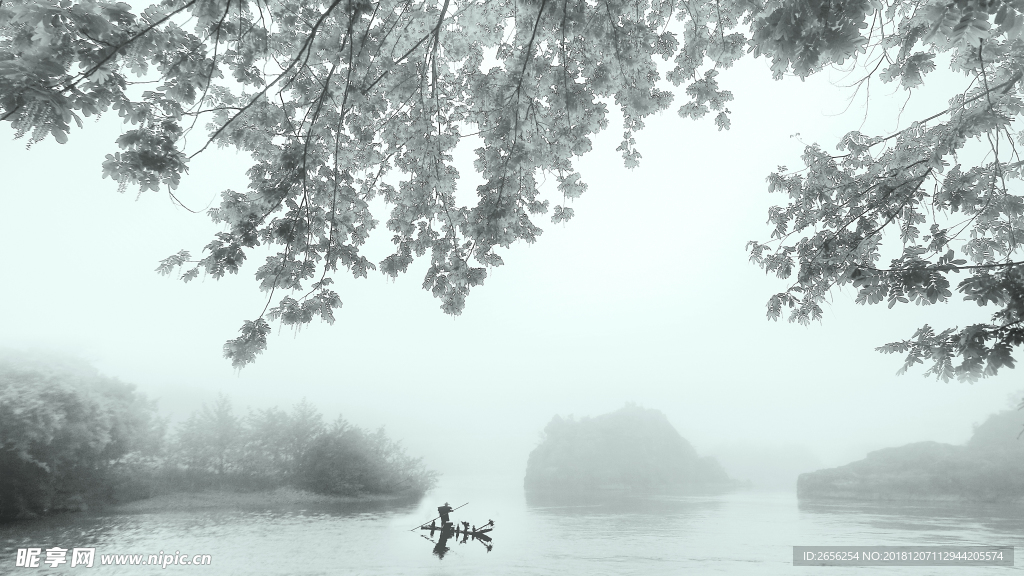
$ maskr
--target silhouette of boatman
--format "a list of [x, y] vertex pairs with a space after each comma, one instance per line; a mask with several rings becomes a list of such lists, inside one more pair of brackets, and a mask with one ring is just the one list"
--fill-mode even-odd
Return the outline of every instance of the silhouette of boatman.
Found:
[[449, 513], [453, 512], [453, 508], [446, 502], [443, 506], [437, 508], [439, 514], [442, 521], [442, 527], [448, 527], [451, 523], [449, 517]]

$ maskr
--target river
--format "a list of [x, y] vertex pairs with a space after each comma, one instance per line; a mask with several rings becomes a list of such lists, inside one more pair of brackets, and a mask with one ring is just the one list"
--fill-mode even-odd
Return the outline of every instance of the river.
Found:
[[[959, 575], [1022, 572], [1022, 560], [1014, 567], [793, 567], [793, 545], [885, 545], [889, 546], [986, 545], [1015, 546], [1018, 554], [1024, 554], [1024, 507], [962, 504], [810, 505], [798, 502], [794, 493], [749, 490], [720, 495], [618, 498], [599, 501], [540, 503], [526, 500], [517, 479], [447, 478], [419, 504], [359, 503], [314, 510], [293, 508], [177, 512], [79, 514], [0, 526], [0, 574], [76, 574], [331, 575], [478, 575], [517, 576], [734, 574], [738, 575], [813, 574]], [[490, 551], [481, 541], [448, 541], [448, 552], [439, 559], [427, 533], [410, 529], [436, 515], [435, 508], [446, 500], [453, 506], [471, 502], [452, 516], [479, 526], [491, 519], [496, 522]], [[94, 566], [15, 568], [17, 548], [96, 548]], [[101, 556], [124, 554], [210, 554], [211, 565], [129, 566], [101, 565]]]

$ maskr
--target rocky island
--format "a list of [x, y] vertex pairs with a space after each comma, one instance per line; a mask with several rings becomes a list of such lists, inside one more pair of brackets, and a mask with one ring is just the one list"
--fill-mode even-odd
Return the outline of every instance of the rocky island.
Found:
[[529, 456], [524, 485], [527, 493], [577, 493], [603, 491], [628, 491], [661, 492], [731, 488], [736, 485], [713, 457], [700, 457], [690, 443], [679, 434], [660, 411], [629, 405], [619, 410], [592, 418], [573, 419], [555, 416], [545, 428], [543, 441]]
[[1024, 423], [1024, 413], [1013, 410], [992, 415], [982, 424], [976, 427], [973, 435], [966, 445], [953, 445], [935, 442], [921, 442], [871, 452], [862, 460], [839, 467], [799, 475], [797, 486], [798, 499], [806, 500], [931, 500], [1007, 502], [1024, 502], [1024, 439], [1019, 439]]

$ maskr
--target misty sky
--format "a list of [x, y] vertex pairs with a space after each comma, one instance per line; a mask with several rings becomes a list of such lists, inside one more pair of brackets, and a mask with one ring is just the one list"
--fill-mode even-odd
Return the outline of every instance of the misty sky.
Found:
[[[75, 353], [159, 400], [162, 412], [178, 417], [225, 392], [242, 412], [246, 407], [287, 406], [307, 396], [330, 417], [340, 413], [357, 425], [386, 428], [431, 467], [446, 473], [497, 473], [522, 476], [527, 456], [553, 414], [597, 415], [631, 402], [661, 410], [700, 453], [718, 455], [731, 473], [742, 478], [784, 459], [825, 466], [844, 464], [875, 449], [922, 440], [962, 443], [985, 415], [1008, 408], [1011, 395], [1024, 387], [1021, 368], [973, 385], [922, 378], [920, 368], [897, 378], [902, 358], [875, 353], [873, 347], [909, 336], [924, 322], [943, 327], [984, 321], [994, 310], [963, 303], [926, 307], [854, 306], [851, 289], [837, 292], [822, 324], [808, 328], [765, 320], [765, 301], [785, 285], [746, 261], [745, 242], [767, 238], [766, 209], [785, 198], [768, 194], [764, 178], [780, 163], [797, 169], [803, 143], [819, 142], [828, 147], [863, 121], [863, 99], [856, 100], [845, 113], [852, 90], [835, 86], [845, 80], [838, 71], [807, 81], [773, 82], [763, 58], [723, 73], [722, 84], [734, 92], [732, 131], [718, 133], [711, 120], [680, 120], [673, 109], [652, 119], [637, 138], [642, 166], [629, 172], [615, 151], [621, 129], [615, 120], [579, 165], [590, 190], [573, 204], [577, 217], [563, 226], [537, 221], [546, 230], [539, 242], [502, 252], [506, 266], [491, 270], [484, 286], [475, 288], [461, 317], [443, 315], [436, 299], [420, 288], [425, 261], [394, 283], [377, 272], [362, 280], [335, 276], [343, 304], [334, 327], [316, 323], [298, 333], [276, 329], [265, 354], [238, 374], [222, 356], [221, 347], [246, 320], [258, 316], [266, 301], [251, 277], [267, 253], [253, 251], [238, 277], [183, 283], [153, 272], [159, 260], [183, 248], [197, 254], [218, 228], [205, 217], [175, 206], [165, 193], [117, 194], [117, 184], [100, 178], [100, 164], [122, 128], [114, 113], [75, 132], [63, 147], [49, 139], [26, 151], [6, 122], [1, 130], [0, 239], [5, 247], [0, 346]], [[176, 194], [188, 207], [201, 212], [216, 202], [222, 189], [245, 190], [247, 161], [233, 152], [215, 151], [195, 159]], [[893, 130], [906, 93], [876, 84], [865, 132]], [[903, 114], [900, 125], [941, 110], [960, 78], [933, 78]], [[378, 231], [365, 251], [377, 263], [389, 252], [385, 206], [377, 204]], [[462, 157], [461, 195], [471, 197], [477, 184], [468, 147]], [[744, 456], [761, 464], [743, 465]]]

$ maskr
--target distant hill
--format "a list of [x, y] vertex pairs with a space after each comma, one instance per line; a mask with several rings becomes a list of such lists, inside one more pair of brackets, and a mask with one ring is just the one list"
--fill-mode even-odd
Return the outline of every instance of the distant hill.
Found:
[[572, 492], [604, 490], [659, 491], [694, 488], [728, 487], [735, 485], [714, 458], [699, 456], [695, 450], [672, 426], [660, 411], [629, 405], [620, 410], [592, 418], [566, 419], [556, 415], [545, 428], [543, 441], [529, 456], [524, 484], [527, 492]]
[[797, 484], [798, 497], [802, 499], [914, 500], [1024, 501], [1024, 439], [1017, 439], [1024, 425], [1024, 412], [1012, 410], [992, 415], [974, 431], [972, 438], [963, 446], [931, 442], [920, 442], [894, 448], [888, 448], [869, 453], [865, 459], [843, 466], [800, 475]]

